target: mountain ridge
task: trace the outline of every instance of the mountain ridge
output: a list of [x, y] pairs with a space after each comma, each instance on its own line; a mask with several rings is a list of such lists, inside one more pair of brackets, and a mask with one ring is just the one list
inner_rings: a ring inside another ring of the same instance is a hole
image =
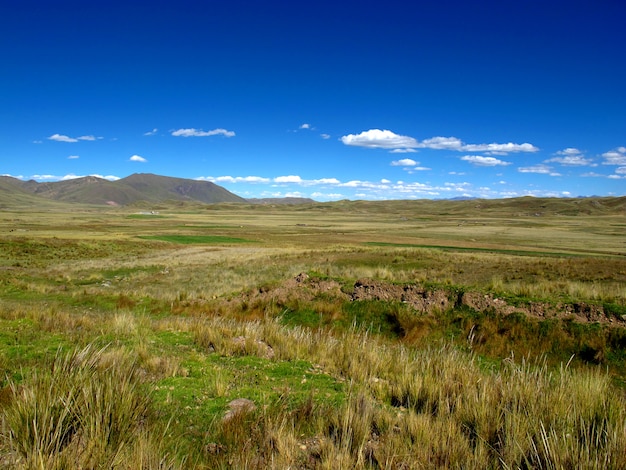
[[[211, 182], [157, 175], [146, 173], [137, 173], [115, 181], [111, 181], [93, 176], [89, 176], [54, 182], [44, 182], [40, 183], [33, 180], [23, 181], [16, 178], [4, 176], [0, 177], [0, 203], [5, 199], [20, 202], [33, 201], [28, 196], [35, 196], [52, 201], [100, 205], [123, 206], [141, 201], [152, 202], [162, 202], [167, 200], [184, 201], [192, 201], [206, 203], [233, 202], [246, 202], [246, 200]], [[12, 194], [11, 199], [7, 194]]]
[[389, 200], [385, 201], [343, 200], [331, 202], [320, 202], [307, 198], [243, 198], [212, 182], [144, 173], [136, 173], [113, 182], [96, 176], [90, 176], [55, 182], [24, 181], [10, 176], [0, 176], [0, 210], [31, 208], [63, 210], [66, 205], [79, 203], [98, 206], [125, 206], [158, 204], [167, 202], [208, 204], [225, 203], [240, 203], [265, 206], [299, 205], [304, 210], [328, 210], [352, 212], [370, 211], [387, 213], [391, 211], [411, 217], [416, 211], [428, 214], [443, 213], [460, 215], [469, 214], [488, 216], [499, 214], [510, 216], [521, 216], [617, 214], [626, 216], [626, 196], [614, 197], [545, 198], [527, 196], [518, 198], [486, 199]]

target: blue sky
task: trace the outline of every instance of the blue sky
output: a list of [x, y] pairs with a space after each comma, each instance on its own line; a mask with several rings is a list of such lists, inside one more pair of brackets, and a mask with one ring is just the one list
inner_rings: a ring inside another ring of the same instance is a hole
[[626, 195], [626, 4], [621, 0], [555, 1], [333, 1], [107, 1], [0, 1], [0, 174], [43, 182], [89, 175], [115, 179], [139, 172], [212, 181], [243, 197], [303, 196], [321, 200], [480, 197]]

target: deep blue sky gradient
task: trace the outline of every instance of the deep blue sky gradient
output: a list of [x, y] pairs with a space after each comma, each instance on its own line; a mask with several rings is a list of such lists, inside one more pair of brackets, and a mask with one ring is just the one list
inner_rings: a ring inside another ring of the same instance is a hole
[[[625, 3], [616, 0], [574, 1], [475, 2], [337, 1], [298, 2], [284, 1], [54, 1], [9, 2], [0, 0], [0, 174], [45, 181], [95, 174], [112, 179], [139, 172], [212, 180], [245, 197], [300, 195], [323, 200], [476, 196], [501, 197], [531, 194], [539, 196], [626, 195], [626, 74]], [[533, 151], [507, 152], [469, 149], [466, 145], [531, 143]], [[376, 129], [413, 139], [407, 148], [372, 140]], [[423, 142], [436, 137], [457, 138], [462, 144], [441, 149]], [[179, 129], [194, 129], [214, 135], [185, 137], [173, 135]], [[341, 137], [358, 136], [349, 146]], [[76, 142], [58, 141], [55, 134]]]

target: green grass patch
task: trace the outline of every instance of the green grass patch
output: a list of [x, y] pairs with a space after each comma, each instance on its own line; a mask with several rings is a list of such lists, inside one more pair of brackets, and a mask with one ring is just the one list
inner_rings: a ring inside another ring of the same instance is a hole
[[404, 335], [404, 330], [401, 324], [400, 320], [406, 314], [408, 307], [398, 302], [372, 301], [347, 302], [343, 304], [342, 309], [343, 314], [341, 319], [336, 323], [343, 328], [355, 327], [372, 333], [376, 333], [392, 337], [398, 337]]
[[60, 347], [68, 345], [68, 340], [62, 335], [43, 331], [37, 321], [25, 318], [19, 318], [14, 320], [0, 320], [0, 354], [4, 359], [3, 368], [0, 372], [3, 376], [20, 376], [45, 358], [53, 356]]
[[231, 244], [250, 243], [253, 241], [246, 239], [226, 236], [212, 235], [147, 235], [145, 236], [140, 236], [139, 238], [150, 240], [165, 241], [165, 242], [181, 244]]
[[239, 356], [223, 356], [216, 354], [205, 355], [196, 351], [187, 355], [183, 365], [190, 373], [186, 376], [169, 377], [152, 384], [151, 397], [163, 420], [171, 420], [170, 425], [184, 440], [179, 446], [192, 452], [200, 447], [206, 440], [216, 438], [221, 428], [221, 421], [227, 409], [227, 404], [238, 397], [252, 400], [259, 410], [279, 404], [287, 409], [295, 409], [310, 399], [329, 406], [340, 406], [345, 400], [344, 385], [328, 375], [318, 372], [309, 361], [274, 361], [251, 355]]
[[222, 225], [217, 224], [213, 225], [182, 225], [178, 228], [189, 229], [203, 230], [210, 229], [239, 229], [243, 227], [239, 225]]
[[166, 218], [166, 216], [155, 214], [131, 214], [126, 217], [129, 219], [159, 219]]
[[281, 323], [288, 326], [302, 326], [310, 328], [321, 327], [325, 322], [322, 314], [311, 308], [303, 308], [293, 309], [287, 308], [281, 313], [280, 317]]

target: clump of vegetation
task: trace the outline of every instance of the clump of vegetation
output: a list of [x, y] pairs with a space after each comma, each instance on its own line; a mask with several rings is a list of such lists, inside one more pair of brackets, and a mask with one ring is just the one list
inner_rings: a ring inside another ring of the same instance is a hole
[[[2, 425], [3, 433], [2, 447], [5, 453], [4, 463], [7, 467], [59, 469], [64, 468], [124, 468], [130, 460], [136, 462], [142, 459], [155, 459], [153, 452], [158, 453], [163, 443], [154, 441], [154, 432], [159, 432], [149, 416], [150, 398], [145, 394], [138, 376], [136, 364], [125, 352], [87, 346], [82, 349], [75, 349], [65, 353], [59, 351], [48, 367], [38, 369], [18, 383], [11, 379], [6, 386]], [[158, 459], [168, 460], [167, 454], [161, 454]]]

